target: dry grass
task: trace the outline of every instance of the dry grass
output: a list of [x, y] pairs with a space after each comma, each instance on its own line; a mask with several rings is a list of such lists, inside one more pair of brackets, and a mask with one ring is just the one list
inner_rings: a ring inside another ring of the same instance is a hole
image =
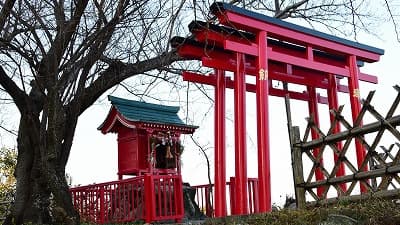
[[359, 225], [400, 225], [400, 205], [393, 202], [395, 201], [376, 199], [369, 199], [371, 200], [357, 202], [353, 203], [341, 202], [335, 205], [327, 206], [322, 206], [306, 210], [288, 210], [286, 209], [275, 212], [264, 214], [258, 214], [246, 216], [233, 216], [217, 219], [209, 219], [204, 223], [207, 225], [224, 225], [222, 224], [249, 225], [316, 225], [327, 220], [328, 215], [344, 215], [357, 220]]
[[[335, 205], [325, 206], [321, 206], [305, 210], [292, 210], [284, 209], [279, 211], [263, 214], [258, 214], [243, 216], [231, 216], [223, 218], [210, 218], [204, 221], [204, 225], [317, 225], [326, 220], [329, 215], [343, 215], [358, 221], [356, 225], [400, 225], [400, 204], [395, 203], [393, 200], [371, 199], [362, 201], [350, 203], [348, 202], [341, 202]], [[138, 222], [136, 223], [126, 223], [129, 224], [143, 224], [143, 222]]]

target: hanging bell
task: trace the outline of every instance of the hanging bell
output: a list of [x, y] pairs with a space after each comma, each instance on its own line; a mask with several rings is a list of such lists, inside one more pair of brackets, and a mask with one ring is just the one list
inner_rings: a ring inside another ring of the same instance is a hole
[[173, 156], [171, 152], [171, 148], [169, 144], [168, 144], [166, 148], [166, 158], [169, 159], [173, 158]]

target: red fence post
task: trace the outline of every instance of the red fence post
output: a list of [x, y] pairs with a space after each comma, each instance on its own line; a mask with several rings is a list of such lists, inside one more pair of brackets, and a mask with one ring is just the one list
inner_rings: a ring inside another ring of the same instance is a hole
[[[256, 213], [260, 213], [260, 209], [259, 205], [260, 205], [259, 197], [259, 193], [258, 186], [259, 188], [258, 180], [254, 180], [255, 184], [253, 186], [254, 191], [253, 189], [254, 206], [254, 212]], [[271, 207], [272, 209], [272, 206]]]
[[175, 220], [177, 221], [175, 222], [180, 222], [183, 218], [184, 214], [184, 210], [183, 195], [182, 179], [181, 175], [177, 175], [176, 178], [175, 180], [174, 178], [174, 188], [175, 192], [174, 194], [176, 202], [175, 201], [176, 209], [176, 213], [179, 218]]
[[100, 206], [99, 208], [100, 210], [100, 215], [99, 222], [100, 224], [104, 224], [105, 222], [105, 212], [106, 208], [105, 205], [104, 192], [104, 188], [105, 187], [101, 186], [99, 187], [100, 191], [99, 189]]
[[144, 199], [145, 199], [144, 203], [145, 217], [145, 222], [148, 223], [152, 222], [153, 219], [155, 215], [155, 201], [154, 197], [156, 193], [155, 193], [154, 189], [153, 178], [151, 175], [147, 174], [144, 177], [144, 190], [145, 194]]
[[206, 214], [208, 217], [212, 217], [213, 216], [211, 204], [210, 193], [211, 193], [210, 186], [207, 186], [203, 189], [205, 190], [205, 194]]
[[259, 204], [259, 197], [258, 186], [259, 188], [258, 179], [256, 178], [249, 178], [248, 180], [248, 184], [249, 206], [249, 213], [251, 214], [256, 213], [260, 213]]
[[235, 177], [230, 177], [229, 187], [230, 193], [230, 201], [231, 215], [232, 215], [236, 214], [236, 210], [235, 193]]

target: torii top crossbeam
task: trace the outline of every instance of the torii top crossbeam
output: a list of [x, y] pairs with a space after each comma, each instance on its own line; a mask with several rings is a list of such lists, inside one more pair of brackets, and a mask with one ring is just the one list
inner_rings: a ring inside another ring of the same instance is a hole
[[379, 56], [384, 54], [384, 50], [367, 45], [345, 39], [314, 30], [267, 16], [225, 3], [214, 3], [210, 8], [212, 13], [217, 16], [221, 24], [235, 27], [237, 29], [256, 32], [260, 30], [264, 30], [268, 32], [268, 36], [274, 38], [281, 40], [293, 41], [293, 43], [304, 44], [309, 44], [324, 49], [328, 52], [335, 52], [347, 55], [355, 55], [365, 62], [374, 62], [379, 60]]
[[[179, 55], [188, 59], [200, 60], [203, 66], [215, 69], [215, 74], [206, 75], [184, 72], [183, 76], [186, 80], [215, 86], [215, 216], [222, 216], [226, 215], [225, 194], [225, 128], [225, 88], [233, 88], [235, 100], [235, 193], [233, 214], [244, 214], [248, 213], [246, 154], [246, 136], [245, 91], [256, 92], [257, 104], [257, 137], [258, 157], [259, 201], [257, 207], [258, 212], [271, 211], [268, 110], [268, 95], [284, 96], [308, 102], [310, 114], [318, 125], [318, 103], [328, 104], [330, 109], [338, 109], [337, 92], [349, 93], [352, 110], [352, 114], [354, 121], [360, 111], [359, 90], [359, 80], [377, 84], [377, 77], [360, 72], [359, 67], [365, 62], [370, 63], [377, 62], [384, 51], [374, 47], [347, 40], [270, 17], [225, 3], [214, 3], [209, 10], [218, 18], [219, 24], [194, 21], [189, 26], [193, 38], [186, 38], [176, 37], [171, 40], [171, 45], [177, 49]], [[298, 84], [306, 87], [306, 92], [297, 92], [292, 90], [275, 88], [271, 86], [272, 79], [291, 84]], [[362, 162], [365, 152], [360, 142], [356, 144], [358, 162]], [[316, 88], [327, 90], [327, 98], [317, 95]], [[256, 76], [256, 83], [246, 83], [246, 75]], [[225, 77], [224, 71], [230, 71], [234, 73], [234, 80]], [[321, 171], [316, 169], [316, 180], [324, 178]], [[342, 85], [339, 81], [344, 78], [348, 79], [347, 85]], [[337, 175], [341, 177], [344, 173], [343, 168], [338, 171]], [[312, 137], [318, 139], [318, 135], [314, 130]], [[319, 150], [315, 148], [314, 155], [318, 155]], [[322, 194], [324, 190], [318, 190], [318, 195]], [[339, 132], [338, 126], [334, 132]]]

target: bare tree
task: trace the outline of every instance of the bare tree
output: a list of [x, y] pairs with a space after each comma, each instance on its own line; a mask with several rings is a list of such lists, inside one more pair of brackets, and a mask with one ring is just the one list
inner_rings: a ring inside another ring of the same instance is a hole
[[[169, 66], [180, 59], [173, 50], [168, 47], [169, 37], [183, 31], [183, 18], [194, 12], [194, 17], [210, 20], [214, 19], [207, 14], [210, 3], [180, 0], [175, 1], [161, 0], [132, 1], [124, 0], [50, 0], [46, 1], [34, 0], [7, 0], [0, 3], [1, 8], [0, 15], [0, 85], [13, 101], [20, 114], [18, 137], [18, 155], [15, 175], [17, 180], [16, 197], [13, 210], [4, 224], [32, 222], [36, 223], [79, 224], [79, 216], [73, 207], [65, 176], [65, 167], [68, 160], [77, 123], [79, 116], [105, 92], [130, 77], [141, 74], [145, 74], [156, 79], [171, 80], [165, 74], [179, 71]], [[341, 23], [348, 24], [355, 36], [358, 29], [368, 29], [367, 22], [370, 15], [362, 12], [364, 1], [339, 0], [309, 1], [278, 0], [272, 1], [256, 1], [232, 1], [233, 3], [272, 14], [279, 18], [300, 17], [313, 24], [320, 22], [332, 30], [343, 31]], [[390, 13], [394, 25], [396, 23], [396, 15]], [[390, 2], [386, 1], [386, 5], [390, 8]]]
[[7, 1], [3, 6], [1, 21], [2, 29], [0, 46], [1, 52], [0, 84], [12, 98], [21, 115], [18, 133], [18, 161], [15, 174], [17, 179], [16, 197], [12, 214], [7, 222], [14, 220], [18, 225], [28, 221], [38, 223], [79, 223], [79, 216], [73, 207], [65, 177], [65, 167], [69, 155], [78, 118], [100, 95], [126, 78], [149, 71], [167, 66], [172, 62], [179, 59], [173, 51], [165, 52], [168, 41], [167, 34], [173, 24], [172, 17], [180, 8], [167, 1], [79, 1]]

